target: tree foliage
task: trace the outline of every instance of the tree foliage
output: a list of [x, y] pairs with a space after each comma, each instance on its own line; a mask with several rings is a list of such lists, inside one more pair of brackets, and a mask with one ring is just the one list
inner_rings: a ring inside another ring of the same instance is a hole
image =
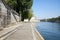
[[17, 4], [16, 0], [6, 0], [7, 4], [12, 8], [15, 10], [17, 6]]
[[25, 15], [26, 13], [25, 18], [25, 19], [29, 19], [29, 20], [35, 15], [32, 14], [32, 10], [31, 9], [27, 9]]
[[33, 2], [33, 0], [7, 0], [7, 2], [6, 0], [7, 4], [17, 12], [18, 12], [19, 16], [21, 13], [21, 20], [23, 21], [25, 19], [25, 15], [29, 14], [27, 13], [27, 9], [31, 9]]
[[47, 22], [60, 22], [60, 16], [53, 18], [44, 19], [40, 21], [46, 21], [47, 19]]

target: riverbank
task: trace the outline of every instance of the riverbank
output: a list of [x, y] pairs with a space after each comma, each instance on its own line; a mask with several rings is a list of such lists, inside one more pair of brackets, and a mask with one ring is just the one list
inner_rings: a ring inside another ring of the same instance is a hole
[[36, 28], [35, 29], [36, 38], [39, 40], [44, 40], [44, 39], [41, 34], [40, 34]]
[[44, 40], [44, 39], [40, 33], [38, 31], [36, 27], [36, 23], [33, 23], [34, 26], [33, 26], [36, 39], [37, 40]]
[[27, 23], [22, 22], [21, 25], [16, 28], [16, 31], [11, 34], [4, 39], [5, 40], [43, 40], [42, 37], [38, 32], [35, 27], [36, 24], [31, 22], [27, 22]]
[[60, 33], [60, 23], [56, 23], [48, 22], [41, 22], [37, 23], [37, 26], [36, 27], [39, 32], [40, 34], [41, 32], [41, 34], [44, 38], [46, 40], [60, 40], [60, 35], [59, 37]]

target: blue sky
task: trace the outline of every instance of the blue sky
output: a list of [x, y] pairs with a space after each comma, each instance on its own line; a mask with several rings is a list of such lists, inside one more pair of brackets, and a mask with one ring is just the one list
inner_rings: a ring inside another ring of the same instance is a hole
[[39, 19], [49, 18], [54, 17], [60, 16], [60, 0], [34, 0], [33, 2], [33, 6], [32, 7], [34, 15]]

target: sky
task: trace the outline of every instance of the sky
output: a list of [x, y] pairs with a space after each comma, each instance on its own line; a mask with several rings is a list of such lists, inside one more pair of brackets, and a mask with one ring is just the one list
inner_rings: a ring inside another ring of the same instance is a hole
[[36, 18], [40, 19], [44, 19], [49, 18], [60, 16], [60, 0], [33, 0], [33, 4], [32, 9], [33, 9], [33, 13], [36, 17]]

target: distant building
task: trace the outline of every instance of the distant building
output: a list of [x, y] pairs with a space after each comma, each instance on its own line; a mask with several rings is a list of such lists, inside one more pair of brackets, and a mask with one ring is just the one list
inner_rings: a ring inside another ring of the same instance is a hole
[[34, 16], [33, 16], [30, 21], [31, 22], [39, 22], [39, 20]]

